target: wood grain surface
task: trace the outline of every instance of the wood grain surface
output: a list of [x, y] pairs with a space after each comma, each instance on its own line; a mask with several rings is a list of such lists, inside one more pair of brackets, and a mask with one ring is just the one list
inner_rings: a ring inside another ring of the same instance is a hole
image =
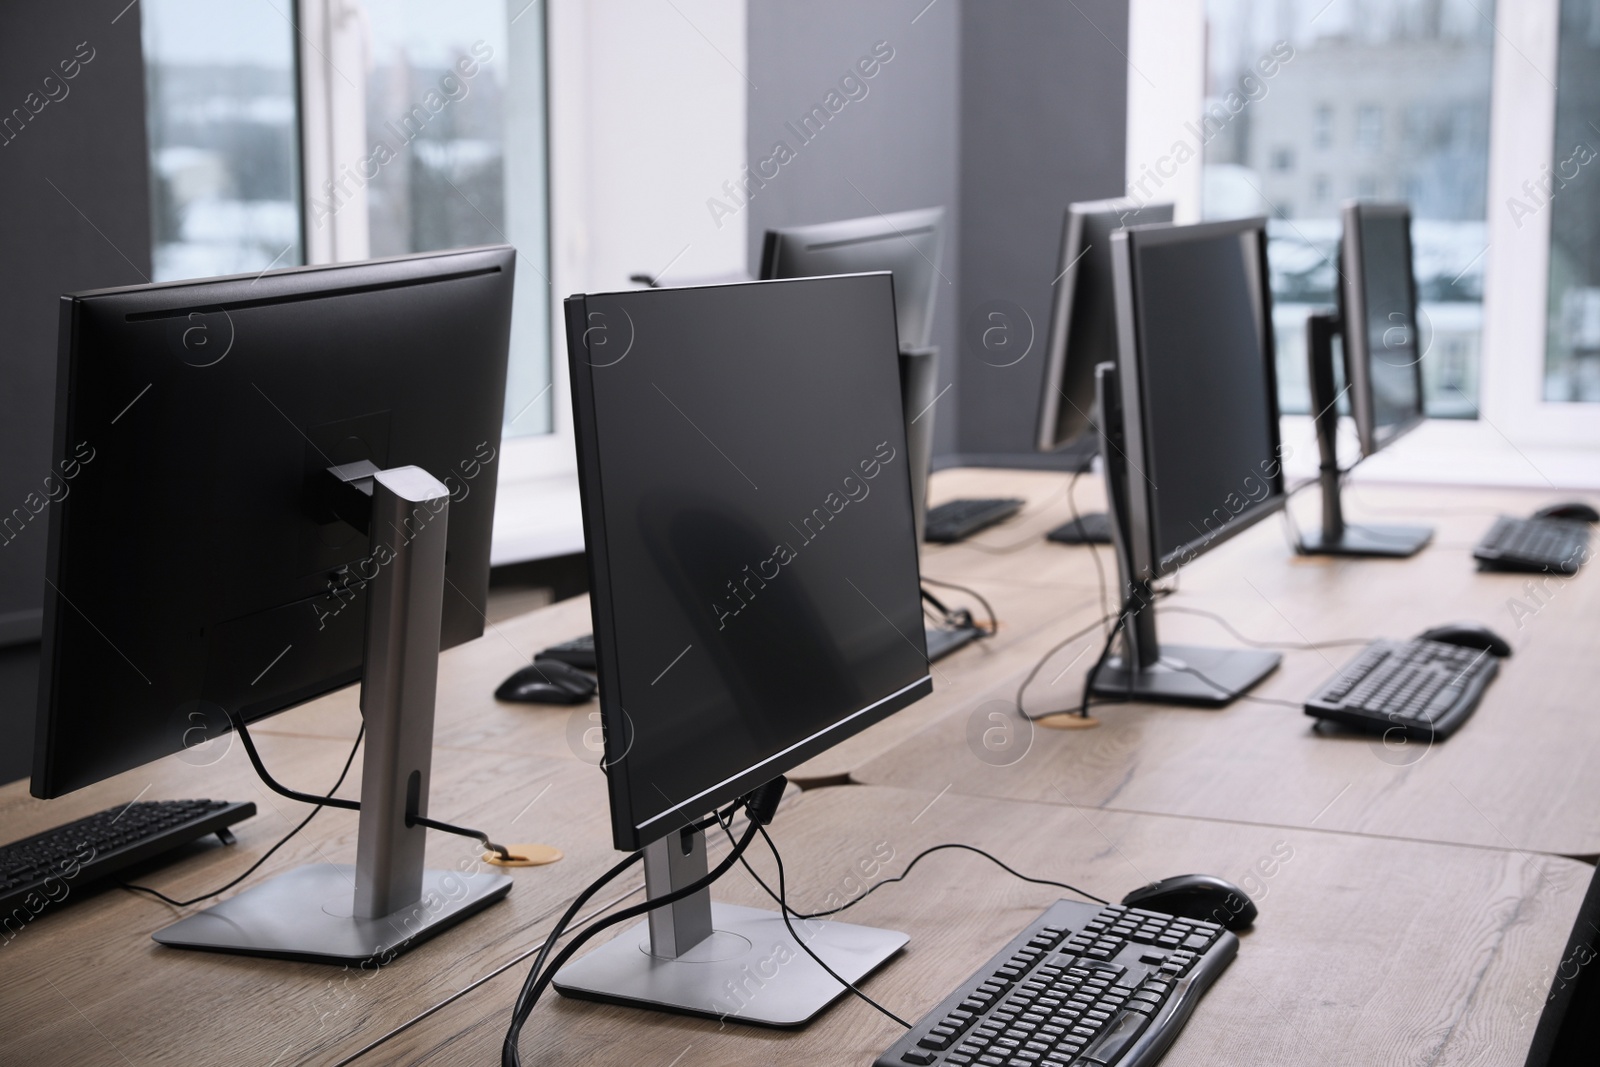
[[[885, 873], [898, 873], [921, 848], [949, 840], [984, 846], [1032, 876], [1064, 880], [1103, 896], [1119, 895], [1148, 879], [1198, 869], [1253, 885], [1261, 914], [1234, 962], [1207, 994], [1162, 1063], [1168, 1065], [1415, 1063], [1504, 1066], [1522, 1061], [1591, 870], [1564, 858], [1163, 817], [1099, 812], [946, 794], [941, 797], [877, 787], [845, 786], [812, 791], [773, 824], [796, 908], [818, 907], [831, 893], [859, 893], [858, 863], [892, 848]], [[739, 1064], [867, 1065], [896, 1038], [898, 1026], [848, 996], [803, 1030], [783, 1032], [575, 1001], [552, 995], [534, 1009], [520, 1046], [526, 1064], [638, 1065]], [[908, 948], [862, 985], [867, 993], [913, 1021], [940, 1000], [1062, 892], [1018, 881], [972, 854], [943, 852], [924, 859], [906, 882], [875, 892], [842, 918], [910, 933]], [[396, 1035], [356, 1062], [427, 1065], [494, 1064], [522, 975], [520, 967]], [[765, 897], [737, 868], [714, 891], [718, 899], [761, 907]], [[754, 848], [756, 869], [773, 885], [771, 857]]]

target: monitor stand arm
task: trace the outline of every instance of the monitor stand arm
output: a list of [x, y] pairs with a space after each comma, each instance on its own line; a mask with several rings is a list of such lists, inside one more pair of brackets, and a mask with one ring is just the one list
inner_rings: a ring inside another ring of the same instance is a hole
[[1117, 368], [1106, 362], [1096, 368], [1097, 407], [1113, 546], [1118, 566], [1118, 586], [1124, 598], [1118, 609], [1124, 613], [1120, 652], [1107, 658], [1094, 674], [1090, 689], [1095, 696], [1154, 702], [1222, 706], [1248, 690], [1278, 666], [1282, 657], [1275, 652], [1182, 645], [1159, 645], [1156, 633], [1155, 593], [1150, 580], [1136, 576], [1130, 538], [1133, 533], [1128, 505], [1129, 489]]
[[318, 962], [380, 966], [407, 949], [504, 897], [511, 881], [471, 857], [454, 870], [424, 869], [425, 829], [410, 820], [427, 812], [442, 610], [449, 495], [445, 487], [421, 468], [404, 467], [383, 471], [366, 462], [333, 469], [332, 511], [372, 536], [361, 703], [366, 732], [355, 865], [323, 863], [296, 868], [155, 933], [155, 941], [171, 946]]
[[1307, 319], [1307, 345], [1312, 408], [1319, 454], [1319, 476], [1322, 505], [1322, 529], [1304, 534], [1297, 550], [1303, 554], [1393, 557], [1400, 558], [1414, 555], [1432, 539], [1432, 527], [1403, 525], [1353, 525], [1345, 523], [1342, 512], [1340, 478], [1337, 453], [1338, 397], [1335, 388], [1332, 337], [1342, 328], [1337, 315], [1313, 312]]
[[[649, 913], [646, 920], [566, 965], [553, 980], [558, 992], [569, 997], [773, 1027], [794, 1027], [807, 1022], [846, 992], [794, 939], [779, 912], [711, 902], [709, 888]], [[904, 933], [829, 921], [790, 918], [794, 929], [807, 946], [850, 983], [858, 982], [896, 954], [909, 940]], [[646, 896], [654, 900], [704, 877], [708, 869], [705, 834], [700, 831], [680, 831], [645, 846]]]

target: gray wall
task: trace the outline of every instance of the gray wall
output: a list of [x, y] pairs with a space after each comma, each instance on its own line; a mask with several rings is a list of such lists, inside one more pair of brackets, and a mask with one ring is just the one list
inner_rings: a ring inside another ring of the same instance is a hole
[[961, 462], [1017, 465], [1041, 463], [1033, 445], [1044, 366], [1044, 349], [1064, 211], [1069, 202], [1120, 196], [1124, 192], [1128, 0], [1011, 0], [1003, 5], [968, 0], [961, 8], [961, 353], [958, 382]]
[[[0, 149], [0, 320], [5, 326], [0, 352], [0, 518], [24, 507], [51, 470], [50, 439], [54, 408], [58, 297], [67, 291], [144, 282], [150, 269], [150, 225], [140, 24], [137, 6], [118, 17], [128, 0], [8, 0], [0, 33], [0, 119], [11, 117], [10, 138]], [[15, 644], [38, 635], [48, 515], [48, 507], [0, 539], [0, 647], [13, 646], [0, 653], [0, 781], [25, 775], [31, 748], [37, 643]], [[69, 80], [45, 81], [86, 44], [93, 57]], [[25, 122], [12, 115], [15, 107], [30, 116]], [[58, 98], [39, 107], [47, 92]]]
[[875, 78], [866, 99], [851, 103], [750, 201], [750, 265], [756, 269], [764, 229], [943, 203], [951, 214], [942, 272], [950, 282], [941, 292], [933, 335], [941, 350], [940, 388], [955, 382], [936, 407], [935, 464], [986, 463], [1011, 466], [1066, 465], [1077, 457], [1040, 457], [1033, 449], [1046, 331], [1063, 213], [1068, 202], [1121, 195], [1124, 184], [1128, 0], [951, 0], [894, 2], [749, 0], [749, 149], [755, 161], [769, 154], [774, 139], [791, 139], [783, 124], [808, 110], [876, 40], [891, 42], [896, 56]]
[[[958, 182], [958, 86], [960, 5], [954, 0], [941, 0], [929, 8], [926, 0], [807, 0], [803, 3], [749, 0], [748, 145], [752, 165], [770, 156], [779, 139], [796, 149], [796, 156], [749, 201], [750, 270], [758, 272], [762, 237], [768, 228], [821, 222], [936, 205], [947, 208], [947, 234], [941, 271], [950, 284], [942, 284], [935, 307], [933, 341], [940, 349], [939, 389], [954, 381], [960, 265]], [[879, 41], [887, 41], [894, 55], [868, 82], [866, 96], [848, 102], [815, 138], [802, 146], [784, 124], [807, 114]], [[956, 448], [956, 389], [949, 390], [934, 408], [935, 453]]]

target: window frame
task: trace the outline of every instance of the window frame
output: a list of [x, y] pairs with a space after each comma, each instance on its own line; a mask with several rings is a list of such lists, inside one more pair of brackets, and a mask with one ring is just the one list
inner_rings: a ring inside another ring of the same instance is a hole
[[[1519, 228], [1507, 208], [1508, 198], [1519, 193], [1522, 182], [1554, 162], [1555, 85], [1560, 0], [1501, 0], [1496, 5], [1491, 81], [1484, 299], [1478, 418], [1472, 421], [1430, 420], [1394, 448], [1363, 464], [1362, 472], [1398, 480], [1475, 480], [1504, 484], [1600, 488], [1600, 468], [1590, 451], [1600, 447], [1600, 405], [1543, 400], [1551, 212], [1544, 210]], [[1127, 136], [1127, 172], [1130, 176], [1167, 151], [1182, 123], [1196, 121], [1203, 109], [1206, 35], [1205, 0], [1130, 0]], [[1200, 220], [1203, 170], [1198, 161], [1169, 180], [1161, 192], [1175, 201], [1178, 222]]]

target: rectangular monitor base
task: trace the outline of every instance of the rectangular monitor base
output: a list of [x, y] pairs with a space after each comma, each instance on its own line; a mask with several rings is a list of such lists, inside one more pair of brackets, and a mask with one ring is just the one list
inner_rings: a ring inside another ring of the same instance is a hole
[[1134, 673], [1131, 688], [1122, 655], [1110, 657], [1095, 676], [1092, 691], [1096, 696], [1123, 697], [1150, 702], [1223, 706], [1251, 688], [1280, 664], [1282, 656], [1274, 652], [1163, 644], [1160, 648], [1160, 658], [1154, 666]]
[[355, 869], [352, 865], [323, 863], [298, 867], [152, 934], [155, 941], [168, 946], [311, 962], [356, 965], [375, 959], [381, 964], [505, 897], [512, 883], [509, 876], [481, 871], [473, 874], [429, 869], [423, 871], [422, 897], [417, 903], [377, 919], [360, 919], [353, 916]]
[[1300, 553], [1305, 554], [1316, 554], [1402, 558], [1414, 555], [1430, 542], [1434, 532], [1432, 527], [1401, 525], [1363, 525], [1345, 524], [1341, 537], [1334, 541], [1325, 540], [1321, 530], [1308, 531], [1301, 539]]
[[929, 623], [926, 627], [926, 639], [929, 662], [939, 660], [985, 635], [985, 631], [975, 626], [958, 626], [936, 625]]
[[[563, 996], [772, 1027], [801, 1027], [847, 991], [795, 942], [778, 912], [712, 903], [713, 934], [673, 960], [652, 955], [648, 924], [642, 922], [565, 966], [553, 982]], [[850, 983], [858, 982], [900, 951], [909, 938], [903, 933], [837, 922], [790, 919], [808, 946]]]

